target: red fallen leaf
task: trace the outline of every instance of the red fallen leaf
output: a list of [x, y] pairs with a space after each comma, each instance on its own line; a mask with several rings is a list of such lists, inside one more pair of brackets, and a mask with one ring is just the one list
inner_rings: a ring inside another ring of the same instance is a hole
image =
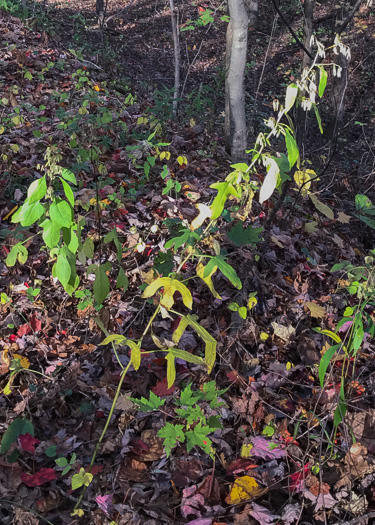
[[307, 477], [310, 470], [310, 464], [306, 463], [303, 468], [303, 469], [295, 473], [290, 476], [289, 485], [289, 489], [292, 491], [299, 492], [303, 490], [305, 486], [305, 481]]
[[153, 387], [151, 389], [154, 394], [160, 397], [165, 397], [174, 393], [176, 389], [176, 385], [172, 385], [172, 387], [168, 389], [168, 384], [167, 377], [166, 377], [162, 380], [157, 382], [157, 384]]
[[22, 450], [33, 453], [34, 454], [35, 453], [35, 449], [34, 445], [40, 443], [40, 441], [28, 433], [19, 436], [19, 440]]
[[42, 468], [40, 471], [33, 475], [21, 472], [21, 478], [24, 484], [30, 487], [36, 487], [49, 482], [57, 479], [56, 472], [51, 468]]
[[29, 324], [34, 332], [37, 332], [41, 330], [42, 326], [42, 325], [41, 321], [37, 318], [37, 314], [35, 313], [30, 317], [29, 322]]
[[[103, 471], [104, 467], [104, 465], [93, 465], [90, 472], [93, 476], [95, 476], [99, 473]], [[88, 472], [89, 468], [88, 466], [86, 469], [86, 472]]]
[[138, 438], [133, 440], [132, 440], [130, 444], [130, 448], [132, 452], [138, 455], [140, 455], [144, 452], [148, 452], [150, 450], [147, 444], [142, 441], [142, 440]]
[[253, 460], [252, 460], [245, 458], [239, 458], [231, 462], [227, 467], [227, 473], [230, 474], [237, 474], [241, 472], [251, 470], [249, 469], [257, 468], [259, 465], [253, 463]]
[[29, 334], [32, 332], [31, 328], [28, 323], [24, 323], [26, 324], [21, 325], [18, 330], [17, 333], [18, 337], [23, 337], [21, 336]]

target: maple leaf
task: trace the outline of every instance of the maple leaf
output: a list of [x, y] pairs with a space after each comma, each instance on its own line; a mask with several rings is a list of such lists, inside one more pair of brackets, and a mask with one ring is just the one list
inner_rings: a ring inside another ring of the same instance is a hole
[[36, 487], [49, 482], [57, 479], [56, 472], [51, 468], [42, 468], [41, 470], [33, 475], [21, 472], [21, 479], [26, 486], [30, 487]]
[[22, 435], [18, 437], [22, 450], [33, 453], [34, 454], [35, 453], [35, 449], [34, 445], [40, 443], [40, 441], [32, 436], [31, 434], [27, 433]]
[[183, 425], [174, 425], [168, 422], [167, 422], [165, 426], [158, 432], [158, 436], [164, 439], [164, 445], [166, 452], [168, 458], [172, 449], [176, 446], [178, 442], [185, 442], [185, 436], [183, 431], [184, 427]]
[[189, 452], [194, 446], [198, 446], [204, 450], [205, 452], [210, 453], [210, 451], [212, 444], [211, 440], [207, 436], [207, 434], [212, 433], [212, 428], [206, 426], [202, 426], [202, 422], [199, 422], [194, 428], [190, 430], [185, 433], [187, 442], [187, 451]]

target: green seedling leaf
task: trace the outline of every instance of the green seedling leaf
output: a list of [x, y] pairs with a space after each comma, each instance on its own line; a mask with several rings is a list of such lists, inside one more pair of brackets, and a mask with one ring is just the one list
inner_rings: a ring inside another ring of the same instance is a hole
[[51, 220], [55, 223], [59, 224], [63, 227], [69, 228], [72, 223], [72, 209], [68, 202], [64, 200], [59, 200], [55, 199], [51, 205], [49, 211]]
[[323, 67], [319, 67], [320, 75], [318, 91], [319, 97], [323, 97], [324, 92], [327, 84], [328, 75], [326, 71]]
[[189, 453], [193, 447], [197, 446], [204, 450], [206, 453], [210, 454], [212, 445], [212, 441], [206, 436], [211, 433], [212, 433], [212, 429], [208, 426], [203, 426], [201, 421], [191, 430], [188, 430], [185, 434], [186, 438], [187, 450]]
[[126, 344], [127, 339], [125, 336], [118, 334], [112, 334], [108, 336], [99, 344], [102, 345], [106, 345], [112, 343], [117, 344], [115, 345]]
[[57, 446], [51, 446], [46, 449], [45, 453], [48, 457], [52, 458], [56, 456]]
[[93, 478], [92, 474], [87, 472], [82, 468], [81, 468], [79, 473], [76, 474], [72, 476], [72, 489], [75, 490], [83, 486], [89, 486]]
[[43, 214], [45, 210], [44, 206], [38, 201], [32, 203], [31, 204], [27, 198], [24, 203], [20, 209], [12, 216], [12, 222], [15, 223], [20, 222], [22, 226], [29, 226], [33, 224], [38, 221]]
[[41, 178], [33, 181], [30, 185], [28, 189], [27, 195], [27, 199], [30, 205], [31, 204], [41, 200], [45, 195], [47, 190], [46, 178], [44, 176]]
[[319, 369], [318, 371], [319, 375], [319, 379], [321, 387], [322, 389], [324, 386], [324, 381], [326, 372], [329, 365], [334, 354], [338, 351], [341, 346], [340, 343], [329, 348], [322, 357], [319, 364]]
[[239, 198], [238, 192], [234, 187], [231, 182], [227, 181], [222, 182], [218, 182], [211, 185], [210, 188], [217, 189], [218, 193], [210, 207], [211, 209], [211, 220], [216, 220], [221, 214], [224, 208], [225, 203], [229, 195], [233, 195], [234, 197]]
[[57, 258], [57, 261], [55, 265], [55, 270], [56, 276], [64, 287], [68, 284], [71, 276], [71, 267], [66, 255], [60, 253]]
[[62, 183], [65, 195], [71, 206], [74, 207], [74, 195], [72, 190], [67, 182], [65, 182], [60, 176], [60, 179]]
[[158, 436], [162, 438], [166, 453], [167, 457], [169, 457], [172, 449], [180, 442], [181, 443], [185, 441], [184, 426], [179, 424], [175, 425], [171, 424], [172, 423], [167, 422], [165, 426], [158, 432]]
[[101, 265], [95, 273], [95, 281], [93, 287], [93, 291], [96, 302], [101, 305], [107, 297], [110, 290], [110, 282], [103, 265]]
[[61, 175], [65, 180], [72, 183], [76, 185], [77, 183], [75, 175], [70, 171], [66, 169], [63, 169]]
[[17, 440], [19, 436], [29, 433], [32, 436], [34, 436], [34, 428], [32, 423], [26, 419], [16, 418], [12, 422], [8, 427], [2, 437], [1, 442], [0, 453], [3, 454], [7, 452], [12, 444]]
[[40, 226], [44, 229], [42, 235], [44, 241], [48, 248], [52, 249], [58, 245], [60, 238], [61, 231], [61, 227], [59, 223], [54, 222], [47, 218]]
[[333, 423], [336, 428], [344, 419], [347, 409], [347, 407], [345, 397], [345, 382], [344, 378], [341, 378], [341, 383], [339, 397], [339, 402], [334, 414], [334, 419]]
[[288, 159], [290, 168], [288, 169], [291, 169], [297, 161], [299, 157], [299, 150], [296, 141], [292, 135], [288, 130], [289, 129], [285, 129], [285, 138], [288, 155]]
[[156, 395], [155, 395], [151, 390], [150, 395], [148, 400], [143, 397], [139, 400], [134, 398], [130, 398], [131, 401], [135, 403], [138, 407], [139, 411], [144, 412], [152, 411], [157, 410], [165, 404], [166, 400], [161, 398]]
[[63, 457], [60, 457], [56, 459], [55, 462], [59, 467], [66, 467], [68, 465], [68, 461], [67, 458]]
[[209, 262], [206, 266], [204, 272], [204, 278], [211, 274], [213, 267], [217, 266], [224, 276], [238, 289], [242, 289], [242, 283], [232, 266], [231, 266], [225, 261], [223, 256], [219, 255], [218, 256], [212, 257]]

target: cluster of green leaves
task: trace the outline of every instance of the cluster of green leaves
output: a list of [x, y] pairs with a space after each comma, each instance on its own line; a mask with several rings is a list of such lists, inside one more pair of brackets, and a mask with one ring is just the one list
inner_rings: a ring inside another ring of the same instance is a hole
[[[317, 332], [327, 336], [335, 343], [324, 354], [319, 365], [319, 379], [323, 389], [329, 364], [338, 359], [342, 359], [343, 363], [339, 396], [339, 401], [334, 416], [334, 425], [337, 426], [343, 421], [347, 408], [345, 396], [345, 376], [344, 372], [347, 361], [356, 356], [363, 342], [366, 332], [372, 339], [375, 334], [375, 325], [368, 308], [372, 311], [375, 306], [375, 251], [365, 258], [365, 265], [356, 267], [346, 260], [334, 265], [331, 272], [344, 272], [350, 284], [346, 288], [350, 296], [357, 296], [357, 307], [347, 306], [341, 319], [336, 326], [335, 332], [315, 328]], [[344, 341], [339, 334], [340, 330], [345, 325], [349, 328]]]
[[[159, 430], [158, 434], [163, 440], [167, 456], [169, 457], [172, 449], [180, 443], [186, 442], [187, 451], [190, 452], [192, 448], [196, 446], [202, 449], [206, 453], [213, 457], [214, 453], [212, 442], [208, 436], [218, 429], [222, 428], [219, 416], [213, 415], [207, 417], [205, 413], [205, 407], [210, 407], [210, 409], [215, 409], [226, 406], [224, 402], [219, 401], [218, 397], [225, 393], [227, 389], [221, 390], [217, 389], [215, 381], [211, 381], [203, 385], [202, 391], [198, 390], [193, 391], [190, 384], [181, 391], [179, 398], [173, 397], [172, 401], [174, 404], [173, 415], [175, 422], [166, 422], [165, 426]], [[133, 402], [137, 404], [139, 410], [143, 412], [153, 411], [157, 411], [164, 406], [166, 400], [159, 397], [151, 392], [148, 400], [142, 397], [140, 400], [132, 399]]]

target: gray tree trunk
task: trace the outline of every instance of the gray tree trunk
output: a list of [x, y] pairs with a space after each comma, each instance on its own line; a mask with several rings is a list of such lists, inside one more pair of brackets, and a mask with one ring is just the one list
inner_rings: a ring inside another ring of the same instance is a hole
[[226, 47], [226, 66], [225, 89], [225, 136], [226, 148], [231, 157], [233, 163], [246, 161], [247, 134], [245, 110], [245, 100], [244, 77], [247, 55], [248, 28], [249, 22], [249, 3], [253, 5], [251, 13], [257, 12], [257, 1], [246, 2], [246, 0], [228, 0], [228, 4], [230, 20], [228, 25]]
[[171, 13], [171, 19], [172, 29], [174, 48], [174, 85], [173, 108], [173, 115], [176, 119], [178, 108], [178, 102], [180, 91], [180, 51], [179, 32], [174, 0], [169, 0]]

